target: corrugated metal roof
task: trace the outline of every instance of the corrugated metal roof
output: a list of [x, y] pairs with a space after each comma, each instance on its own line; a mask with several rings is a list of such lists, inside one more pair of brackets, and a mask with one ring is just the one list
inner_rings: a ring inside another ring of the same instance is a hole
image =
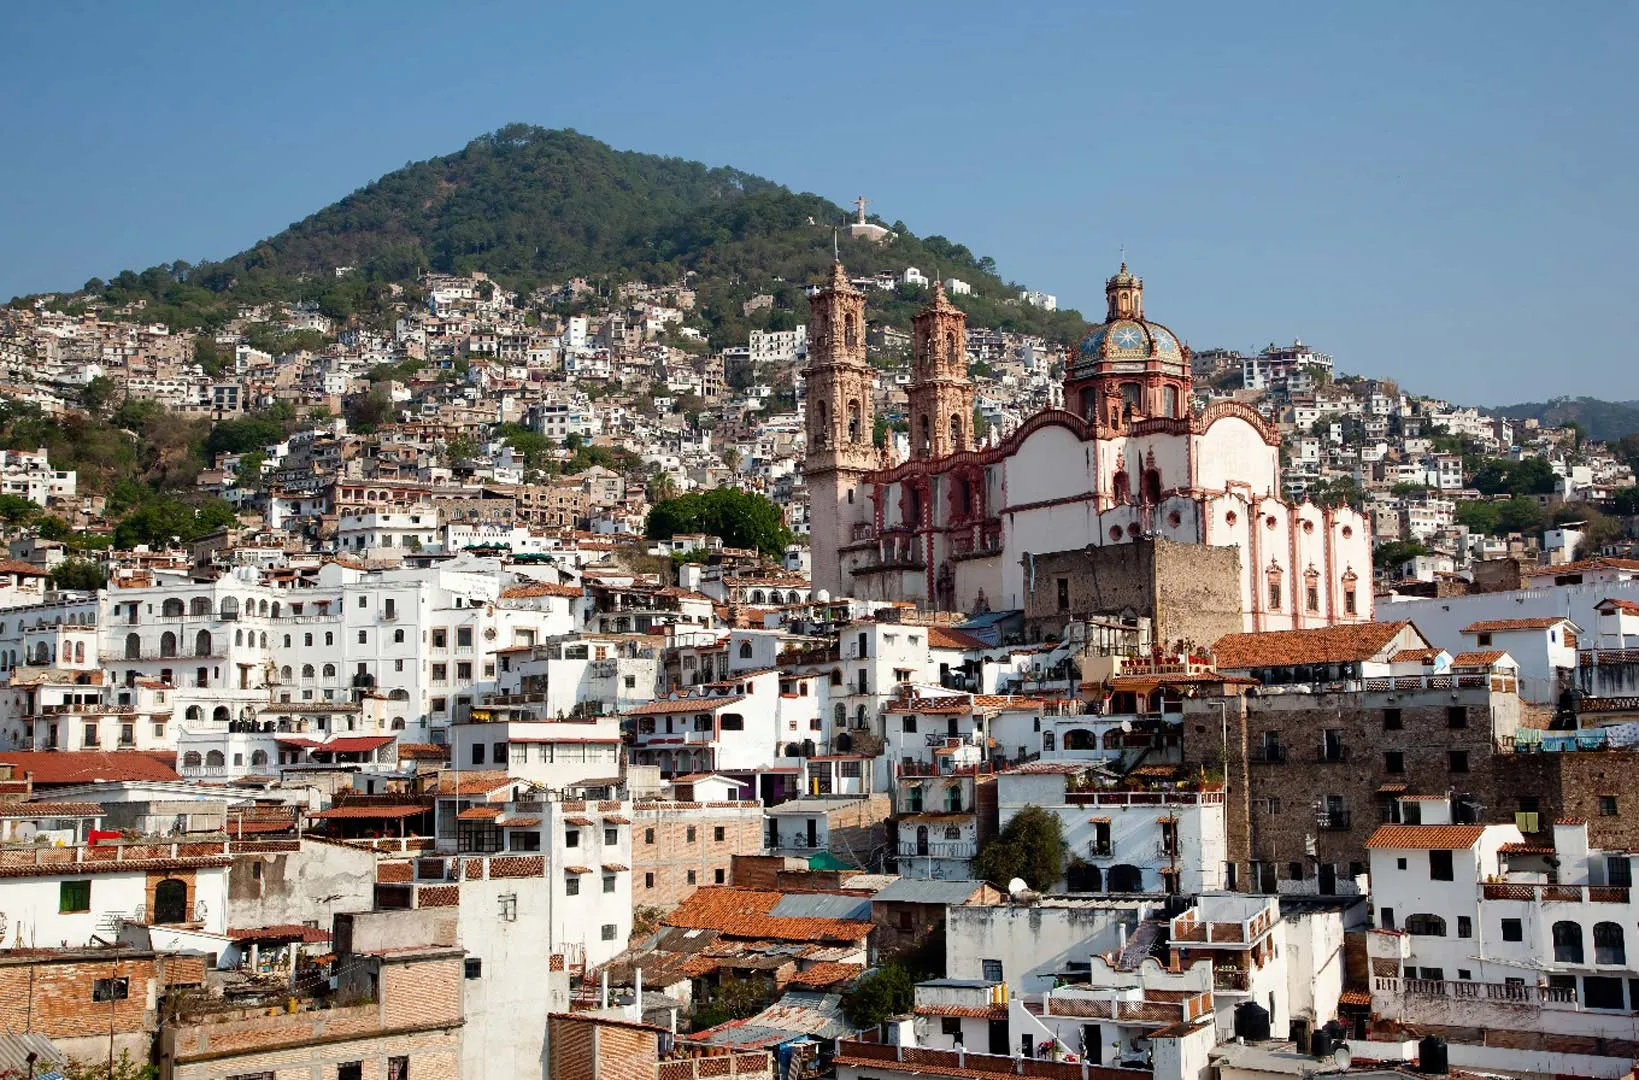
[[869, 921], [871, 917], [871, 899], [867, 897], [821, 893], [796, 893], [783, 895], [768, 914], [776, 917], [823, 918], [857, 921]]
[[872, 899], [882, 901], [934, 904], [960, 904], [965, 902], [982, 887], [982, 882], [971, 880], [919, 880], [902, 878], [878, 891]]
[[[24, 1075], [34, 1074], [40, 1080], [40, 1074], [50, 1067], [63, 1064], [66, 1060], [65, 1054], [46, 1036], [36, 1033], [0, 1034], [0, 1072]], [[30, 1053], [37, 1055], [37, 1060], [31, 1065], [27, 1058]]]

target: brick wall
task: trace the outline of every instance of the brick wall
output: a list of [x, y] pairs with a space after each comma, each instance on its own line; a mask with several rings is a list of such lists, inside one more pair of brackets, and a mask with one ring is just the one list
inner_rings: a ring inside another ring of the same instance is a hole
[[409, 1075], [415, 1080], [460, 1080], [460, 1029], [452, 1029], [349, 1039], [291, 1046], [269, 1051], [252, 1050], [228, 1056], [197, 1060], [162, 1058], [160, 1080], [223, 1080], [227, 1077], [268, 1071], [283, 1080], [336, 1079], [340, 1063], [361, 1062], [363, 1080], [386, 1080], [388, 1057], [409, 1057]]
[[760, 807], [714, 807], [703, 805], [683, 811], [670, 804], [637, 804], [632, 815], [632, 901], [634, 908], [653, 907], [667, 912], [681, 903], [698, 887], [732, 883], [734, 854], [760, 851], [764, 846], [764, 820]]
[[[1521, 708], [1517, 696], [1464, 689], [1455, 700], [1451, 691], [1421, 691], [1391, 695], [1351, 693], [1228, 698], [1228, 790], [1225, 804], [1231, 861], [1237, 864], [1238, 888], [1257, 888], [1249, 875], [1252, 860], [1274, 863], [1280, 883], [1287, 882], [1289, 863], [1302, 863], [1306, 877], [1314, 877], [1316, 861], [1336, 865], [1340, 876], [1354, 863], [1366, 863], [1365, 841], [1382, 822], [1390, 796], [1384, 785], [1402, 785], [1406, 794], [1472, 793], [1485, 808], [1486, 820], [1513, 821], [1505, 764], [1520, 757], [1497, 749], [1494, 731], [1513, 731]], [[1222, 731], [1215, 703], [1193, 702], [1184, 720], [1185, 761], [1212, 767], [1220, 761]], [[1340, 796], [1349, 815], [1346, 829], [1321, 828], [1317, 812], [1329, 796]], [[1317, 761], [1325, 729], [1339, 730], [1347, 758], [1337, 762]], [[1257, 762], [1266, 731], [1278, 732], [1285, 764]], [[1452, 771], [1451, 752], [1467, 753], [1467, 771]], [[1461, 706], [1466, 726], [1453, 729], [1448, 709]], [[1399, 729], [1387, 727], [1386, 710], [1399, 709]], [[1399, 754], [1400, 772], [1391, 772], [1390, 753]], [[1314, 837], [1315, 856], [1306, 855], [1306, 840]]]
[[462, 1018], [462, 985], [465, 963], [458, 955], [443, 958], [402, 962], [383, 962], [380, 975], [381, 1021], [389, 1027], [450, 1023], [459, 1024]]
[[658, 1055], [658, 1032], [633, 1025], [557, 1016], [552, 1016], [548, 1021], [549, 1076], [558, 1080], [655, 1080]]

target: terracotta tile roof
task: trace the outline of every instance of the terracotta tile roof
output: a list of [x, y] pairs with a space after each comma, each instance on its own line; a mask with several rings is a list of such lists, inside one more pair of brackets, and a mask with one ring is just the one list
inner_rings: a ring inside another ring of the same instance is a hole
[[928, 631], [928, 644], [930, 648], [969, 650], [985, 649], [989, 647], [981, 640], [963, 631], [940, 627], [930, 627]]
[[14, 764], [17, 776], [32, 772], [35, 786], [82, 784], [103, 781], [176, 781], [182, 779], [172, 766], [167, 764], [156, 755], [134, 751], [21, 751], [17, 752], [0, 752], [0, 763]]
[[457, 820], [487, 820], [494, 821], [500, 819], [502, 812], [502, 808], [498, 806], [476, 806], [460, 811], [457, 815]]
[[450, 756], [450, 749], [448, 745], [412, 743], [399, 742], [398, 747], [398, 755], [401, 760], [427, 760], [448, 761]]
[[1596, 605], [1596, 610], [1605, 613], [1618, 612], [1626, 614], [1639, 614], [1639, 602], [1614, 598], [1607, 598]]
[[1390, 657], [1390, 662], [1395, 663], [1425, 662], [1435, 660], [1443, 650], [1437, 647], [1401, 650]]
[[423, 805], [370, 805], [352, 806], [348, 805], [329, 809], [311, 814], [310, 817], [321, 820], [373, 820], [405, 818], [429, 812], [431, 808]]
[[578, 827], [591, 827], [595, 824], [592, 819], [584, 816], [566, 816], [563, 820], [566, 825], [572, 825]]
[[1237, 670], [1310, 664], [1366, 661], [1378, 656], [1403, 631], [1409, 627], [1416, 630], [1408, 620], [1389, 623], [1370, 623], [1348, 624], [1304, 630], [1228, 634], [1219, 639], [1211, 649], [1219, 670]]
[[580, 865], [569, 865], [565, 867], [565, 872], [579, 875], [592, 873], [591, 868]]
[[1369, 838], [1366, 845], [1368, 850], [1383, 849], [1410, 849], [1461, 850], [1471, 848], [1484, 834], [1484, 826], [1476, 825], [1382, 825]]
[[604, 863], [601, 868], [606, 872], [615, 873], [627, 872], [630, 868], [624, 864], [614, 863]]
[[706, 712], [744, 700], [744, 695], [721, 695], [658, 700], [629, 710], [625, 715], [632, 716], [663, 715]]
[[331, 941], [331, 932], [299, 924], [279, 924], [256, 928], [229, 929], [228, 936], [235, 941], [298, 941], [312, 943]]
[[871, 922], [828, 918], [788, 916], [778, 917], [768, 914], [785, 895], [779, 892], [712, 886], [698, 889], [662, 920], [668, 925], [688, 928], [714, 930], [737, 937], [765, 938], [782, 941], [864, 941], [871, 933]]
[[441, 795], [463, 795], [486, 794], [507, 785], [510, 779], [509, 775], [503, 771], [458, 772], [453, 770], [445, 770], [440, 773], [434, 789], [435, 793]]
[[1639, 560], [1625, 559], [1600, 556], [1557, 565], [1540, 566], [1525, 568], [1522, 572], [1525, 576], [1532, 577], [1548, 576], [1600, 569], [1612, 569], [1634, 571], [1639, 571]]
[[49, 577], [49, 572], [30, 563], [17, 560], [0, 560], [0, 574], [9, 574], [22, 576]]
[[536, 582], [512, 586], [505, 589], [499, 594], [499, 599], [517, 599], [545, 597], [581, 598], [584, 594], [580, 587]]
[[914, 1015], [929, 1016], [971, 1018], [976, 1019], [1005, 1018], [1007, 1013], [1007, 1005], [973, 1006], [946, 1004], [922, 1004], [914, 1006], [913, 1011]]
[[1585, 826], [1587, 823], [1586, 819], [1570, 817], [1556, 819], [1555, 826]]
[[1488, 668], [1509, 656], [1504, 650], [1482, 650], [1478, 651], [1461, 652], [1452, 658], [1452, 668]]
[[12, 819], [58, 817], [96, 817], [103, 816], [105, 811], [101, 804], [86, 802], [41, 802], [0, 803], [0, 818]]
[[863, 969], [863, 965], [856, 963], [822, 962], [813, 964], [795, 975], [792, 979], [790, 985], [803, 988], [824, 989], [853, 979], [858, 976]]
[[974, 706], [980, 708], [1005, 709], [1032, 709], [1044, 707], [1045, 702], [1039, 698], [1010, 695], [994, 695], [978, 694], [973, 696], [972, 701]]
[[1547, 629], [1569, 620], [1562, 617], [1543, 617], [1541, 618], [1527, 618], [1484, 620], [1474, 622], [1462, 628], [1459, 632], [1465, 634], [1537, 630]]
[[1369, 1006], [1371, 1002], [1371, 996], [1369, 990], [1355, 989], [1346, 989], [1340, 995], [1338, 1004], [1353, 1006]]

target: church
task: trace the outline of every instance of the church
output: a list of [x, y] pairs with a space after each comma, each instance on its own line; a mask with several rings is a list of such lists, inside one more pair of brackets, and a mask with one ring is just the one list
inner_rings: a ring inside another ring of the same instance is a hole
[[872, 444], [874, 372], [865, 358], [865, 300], [839, 264], [811, 299], [805, 421], [813, 586], [835, 595], [914, 602], [921, 608], [973, 613], [1027, 608], [1042, 586], [1036, 570], [1050, 557], [1098, 565], [1107, 548], [1163, 542], [1231, 549], [1243, 631], [1287, 630], [1372, 620], [1371, 541], [1368, 518], [1353, 510], [1282, 499], [1278, 431], [1254, 409], [1230, 400], [1192, 410], [1190, 349], [1174, 332], [1144, 315], [1144, 283], [1123, 265], [1106, 283], [1107, 320], [1089, 328], [1067, 361], [1063, 408], [1041, 410], [995, 446], [977, 446], [972, 429], [973, 390], [967, 376], [966, 317], [936, 284], [930, 303], [914, 317], [909, 397], [910, 457], [893, 463]]

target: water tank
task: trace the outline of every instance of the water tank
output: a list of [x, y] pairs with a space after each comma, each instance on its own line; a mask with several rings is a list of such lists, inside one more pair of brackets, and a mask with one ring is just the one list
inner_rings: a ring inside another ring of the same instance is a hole
[[1330, 1056], [1335, 1046], [1328, 1032], [1322, 1027], [1314, 1030], [1310, 1036], [1308, 1053], [1312, 1058], [1325, 1058]]
[[1294, 1044], [1295, 1051], [1299, 1054], [1305, 1055], [1309, 1054], [1310, 1032], [1310, 1021], [1306, 1018], [1297, 1017], [1292, 1019], [1290, 1023], [1290, 1037]]
[[1270, 1017], [1268, 1011], [1255, 1002], [1244, 1002], [1236, 1008], [1234, 1015], [1234, 1031], [1236, 1036], [1248, 1043], [1262, 1042], [1270, 1039]]
[[1429, 1074], [1443, 1075], [1448, 1072], [1448, 1050], [1445, 1038], [1429, 1034], [1419, 1041], [1419, 1071]]

